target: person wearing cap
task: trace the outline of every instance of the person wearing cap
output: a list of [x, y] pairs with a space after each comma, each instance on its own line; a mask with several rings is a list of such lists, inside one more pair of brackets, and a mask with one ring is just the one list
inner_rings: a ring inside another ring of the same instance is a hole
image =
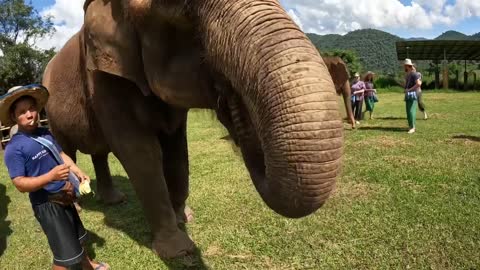
[[379, 101], [378, 100], [376, 96], [376, 90], [374, 86], [373, 80], [373, 76], [375, 73], [368, 71], [364, 78], [365, 90], [365, 98], [366, 111], [368, 111], [370, 115], [369, 114], [369, 119], [373, 119], [373, 113], [375, 102]]
[[416, 115], [417, 105], [418, 99], [417, 90], [421, 85], [421, 74], [417, 72], [411, 60], [407, 58], [404, 62], [404, 69], [406, 73], [405, 91], [405, 97], [407, 118], [409, 127], [408, 133], [411, 134], [417, 131], [415, 126], [416, 120]]
[[362, 107], [364, 96], [365, 89], [365, 85], [363, 81], [360, 80], [360, 76], [358, 72], [354, 73], [354, 78], [351, 85], [352, 97], [352, 111], [354, 115], [355, 121], [356, 119], [356, 124], [360, 124], [359, 120], [360, 121], [362, 117]]
[[[14, 185], [20, 192], [29, 192], [29, 198], [33, 209], [34, 215], [45, 233], [51, 250], [53, 254], [53, 269], [66, 269], [72, 266], [76, 266], [85, 269], [94, 269], [101, 270], [110, 269], [107, 264], [94, 262], [90, 260], [83, 246], [87, 233], [73, 204], [76, 196], [74, 186], [69, 180], [70, 170], [81, 181], [90, 181], [89, 177], [75, 165], [71, 158], [66, 155], [48, 130], [39, 126], [39, 113], [45, 105], [49, 96], [46, 88], [41, 85], [28, 85], [11, 88], [5, 95], [0, 97], [0, 121], [6, 126], [18, 125], [18, 131], [11, 139], [7, 145], [4, 154], [5, 163]], [[58, 152], [56, 157], [52, 148]], [[63, 164], [57, 161], [61, 157]]]

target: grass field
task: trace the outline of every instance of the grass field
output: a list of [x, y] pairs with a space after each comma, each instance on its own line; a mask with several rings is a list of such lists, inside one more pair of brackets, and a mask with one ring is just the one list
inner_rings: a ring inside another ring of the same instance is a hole
[[[296, 220], [279, 217], [266, 207], [254, 189], [242, 162], [229, 142], [219, 139], [227, 133], [207, 111], [190, 112], [188, 129], [190, 155], [191, 193], [188, 202], [195, 212], [195, 221], [186, 228], [198, 246], [197, 255], [174, 261], [162, 261], [149, 249], [150, 234], [141, 210], [124, 171], [115, 158], [111, 157], [111, 170], [117, 184], [130, 197], [125, 204], [107, 207], [98, 203], [92, 198], [85, 200], [81, 216], [85, 225], [91, 232], [90, 254], [98, 260], [109, 262], [113, 269], [180, 269], [189, 267], [199, 269], [480, 269], [480, 93], [430, 92], [424, 95], [430, 119], [417, 121], [417, 133], [408, 136], [403, 97], [401, 93], [387, 93], [380, 91], [374, 120], [364, 120], [357, 130], [350, 130], [346, 123], [344, 167], [335, 192], [323, 208], [306, 218]], [[0, 245], [0, 269], [50, 269], [51, 258], [46, 239], [32, 214], [27, 194], [20, 194], [11, 183], [3, 163], [2, 153], [0, 176], [0, 235], [7, 238], [6, 249]], [[79, 164], [95, 179], [94, 172], [88, 156], [79, 155]]]

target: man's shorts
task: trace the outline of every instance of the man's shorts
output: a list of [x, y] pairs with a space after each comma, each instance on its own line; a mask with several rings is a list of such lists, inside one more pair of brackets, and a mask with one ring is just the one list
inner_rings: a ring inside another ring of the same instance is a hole
[[80, 263], [84, 255], [84, 250], [81, 244], [86, 240], [87, 233], [73, 204], [68, 206], [63, 206], [59, 204], [51, 202], [47, 202], [42, 204], [33, 206], [34, 213], [48, 239], [49, 245], [54, 257], [53, 262], [55, 265], [67, 267]]

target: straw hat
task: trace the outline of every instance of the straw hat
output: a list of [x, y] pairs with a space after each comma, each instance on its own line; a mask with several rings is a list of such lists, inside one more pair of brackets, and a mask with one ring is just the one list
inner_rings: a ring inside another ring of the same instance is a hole
[[371, 71], [368, 71], [366, 75], [371, 75], [369, 74], [374, 75], [375, 75], [375, 73]]
[[360, 75], [357, 71], [354, 75], [354, 77], [360, 77]]
[[414, 63], [412, 63], [411, 59], [407, 58], [404, 60], [404, 65], [414, 66]]
[[9, 89], [6, 94], [0, 97], [0, 120], [3, 125], [7, 126], [11, 126], [16, 123], [11, 119], [10, 114], [10, 108], [13, 103], [21, 97], [26, 96], [30, 96], [36, 100], [37, 106], [37, 110], [41, 111], [45, 105], [48, 99], [49, 95], [47, 89], [43, 86], [39, 84], [32, 84], [24, 86], [16, 86]]

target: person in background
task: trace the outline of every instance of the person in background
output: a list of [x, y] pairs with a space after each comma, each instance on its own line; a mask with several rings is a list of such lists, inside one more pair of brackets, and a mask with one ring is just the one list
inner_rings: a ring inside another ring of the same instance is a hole
[[421, 73], [417, 71], [415, 65], [413, 65], [413, 71], [417, 73], [420, 81], [420, 85], [416, 90], [417, 99], [418, 105], [419, 110], [423, 113], [424, 119], [425, 120], [429, 119], [428, 118], [425, 106], [425, 103], [423, 102], [421, 85], [422, 77]]
[[370, 115], [369, 114], [369, 119], [373, 119], [373, 114], [375, 103], [379, 100], [376, 96], [376, 90], [374, 86], [373, 79], [374, 81], [373, 76], [375, 73], [368, 71], [364, 78], [365, 90], [365, 99], [364, 97], [366, 107], [366, 111], [368, 111]]
[[360, 76], [358, 72], [354, 74], [354, 78], [351, 85], [352, 97], [352, 109], [356, 122], [354, 123], [359, 124], [361, 123], [359, 122], [362, 118], [362, 106], [364, 98], [365, 86], [364, 82], [360, 80]]
[[411, 134], [416, 132], [416, 125], [415, 127], [416, 119], [416, 114], [418, 97], [417, 96], [417, 90], [421, 85], [421, 75], [415, 70], [414, 65], [411, 60], [407, 58], [404, 62], [404, 69], [406, 73], [405, 92], [406, 111], [409, 128], [408, 133]]

